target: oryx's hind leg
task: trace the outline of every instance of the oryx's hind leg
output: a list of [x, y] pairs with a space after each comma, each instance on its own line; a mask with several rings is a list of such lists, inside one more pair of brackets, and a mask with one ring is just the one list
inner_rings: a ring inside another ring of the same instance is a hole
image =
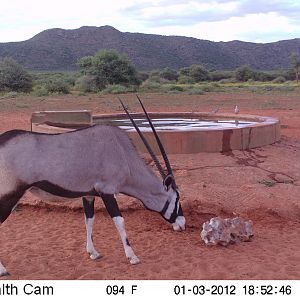
[[[25, 192], [27, 188], [27, 187], [23, 186], [19, 186], [19, 187], [15, 189], [16, 190], [1, 196], [0, 197], [0, 225], [7, 219], [16, 206], [18, 202]], [[0, 276], [4, 276], [9, 275], [9, 274], [1, 262], [0, 263]]]
[[85, 215], [85, 219], [87, 238], [87, 242], [86, 247], [87, 251], [90, 255], [90, 258], [94, 260], [102, 257], [102, 255], [95, 250], [93, 243], [93, 226], [95, 217], [94, 212], [94, 204], [95, 198], [93, 197], [83, 197], [83, 203]]
[[101, 194], [102, 199], [109, 214], [112, 218], [114, 222], [120, 236], [125, 252], [126, 256], [129, 260], [131, 264], [138, 264], [140, 261], [138, 257], [135, 254], [133, 250], [130, 245], [129, 241], [126, 234], [124, 218], [122, 216], [115, 198], [114, 195], [108, 194]]

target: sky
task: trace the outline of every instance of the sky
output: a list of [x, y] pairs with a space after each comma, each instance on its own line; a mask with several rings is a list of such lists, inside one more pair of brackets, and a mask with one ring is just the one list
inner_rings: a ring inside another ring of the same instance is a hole
[[26, 40], [44, 30], [53, 28], [74, 29], [83, 26], [99, 26], [110, 25], [123, 32], [135, 32], [165, 35], [179, 35], [214, 41], [226, 41], [237, 40], [264, 43], [296, 38], [300, 38], [300, 0], [217, 0], [213, 1], [209, 0], [202, 1], [174, 0], [88, 0], [81, 1], [71, 0], [0, 0], [0, 43]]

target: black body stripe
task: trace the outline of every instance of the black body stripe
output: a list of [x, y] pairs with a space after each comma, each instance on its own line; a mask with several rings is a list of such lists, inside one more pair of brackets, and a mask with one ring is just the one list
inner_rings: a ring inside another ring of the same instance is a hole
[[82, 198], [83, 202], [83, 205], [86, 218], [93, 218], [94, 214], [94, 203], [95, 199], [94, 197], [92, 201], [88, 200], [84, 197]]
[[62, 197], [69, 198], [75, 198], [89, 195], [90, 196], [96, 196], [98, 195], [96, 191], [95, 190], [87, 191], [74, 191], [68, 190], [50, 182], [45, 180], [37, 182], [36, 182], [31, 185], [39, 188], [51, 194]]
[[24, 194], [28, 187], [29, 186], [21, 184], [13, 191], [7, 194], [2, 196], [0, 199], [0, 222], [3, 223], [8, 217], [11, 213], [13, 208]]
[[101, 194], [101, 199], [102, 197], [105, 206], [109, 214], [112, 218], [115, 217], [122, 216], [121, 212], [120, 211], [116, 200], [114, 196], [115, 195], [109, 194]]
[[0, 146], [4, 146], [7, 142], [17, 136], [19, 136], [19, 135], [28, 133], [27, 131], [21, 130], [12, 130], [10, 131], [4, 132], [4, 133], [0, 135]]

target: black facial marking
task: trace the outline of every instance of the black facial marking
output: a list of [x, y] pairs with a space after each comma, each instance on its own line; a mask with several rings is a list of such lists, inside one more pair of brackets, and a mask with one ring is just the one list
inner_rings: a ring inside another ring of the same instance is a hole
[[180, 203], [179, 206], [178, 216], [183, 216], [183, 211]]
[[[165, 218], [164, 214], [165, 214], [169, 206], [170, 202], [168, 200], [165, 204], [161, 212], [160, 213], [163, 217], [163, 218], [167, 220], [168, 222], [173, 223], [176, 221], [177, 216], [183, 216], [183, 212], [181, 206], [179, 202], [180, 196], [178, 192], [176, 191], [177, 196], [176, 199], [175, 205], [172, 213], [169, 219]], [[179, 209], [178, 207], [179, 204]]]
[[167, 201], [164, 206], [161, 212], [159, 213], [164, 216], [164, 215], [166, 212], [169, 206], [170, 202], [168, 201]]
[[170, 223], [174, 223], [175, 222], [178, 215], [177, 210], [179, 203], [179, 197], [177, 197], [176, 200], [173, 212], [172, 213], [169, 220]]
[[111, 218], [120, 216], [120, 217], [122, 216], [120, 211], [116, 200], [114, 196], [115, 195], [107, 194], [101, 194], [101, 199], [102, 197], [105, 206], [108, 212], [111, 217]]
[[130, 246], [130, 244], [128, 238], [126, 238], [126, 245], [129, 246]]
[[94, 202], [95, 201], [94, 197], [92, 201], [87, 200], [84, 196], [82, 199], [83, 201], [83, 205], [86, 218], [93, 218], [94, 214]]
[[36, 182], [31, 185], [39, 188], [51, 194], [62, 197], [69, 198], [75, 198], [84, 196], [89, 195], [96, 196], [96, 191], [93, 190], [89, 191], [74, 191], [68, 190], [50, 182], [45, 180], [37, 182]]

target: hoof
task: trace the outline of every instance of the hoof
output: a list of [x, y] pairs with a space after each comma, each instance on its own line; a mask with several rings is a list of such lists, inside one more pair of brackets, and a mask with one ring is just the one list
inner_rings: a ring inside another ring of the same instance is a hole
[[136, 256], [133, 257], [129, 259], [129, 260], [132, 265], [135, 265], [140, 263], [140, 261], [138, 257]]
[[91, 254], [90, 257], [92, 260], [97, 260], [102, 258], [104, 256], [98, 253], [96, 254]]
[[10, 276], [12, 275], [8, 272], [3, 272], [5, 273], [1, 273], [0, 276]]

